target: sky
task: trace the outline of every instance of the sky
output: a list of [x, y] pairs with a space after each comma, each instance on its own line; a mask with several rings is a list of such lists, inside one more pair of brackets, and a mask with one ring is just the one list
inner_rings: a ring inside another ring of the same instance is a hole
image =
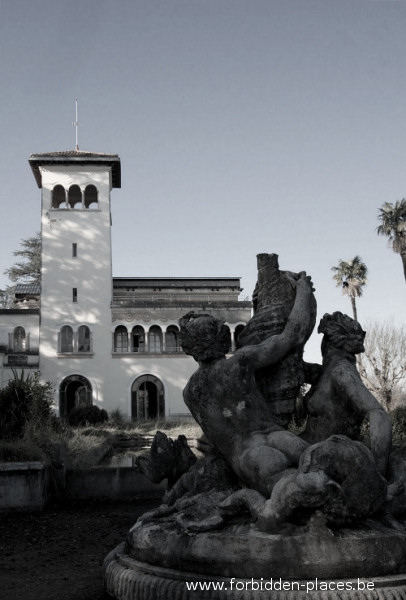
[[[0, 288], [9, 283], [3, 272], [15, 262], [13, 251], [40, 229], [40, 194], [27, 161], [30, 154], [75, 149], [75, 98], [79, 99], [79, 150], [119, 154], [121, 159], [122, 188], [112, 190], [113, 276], [124, 277], [240, 276], [243, 289], [241, 299], [251, 296], [256, 278], [256, 254], [277, 252], [281, 269], [311, 273], [316, 289], [319, 316], [337, 310], [351, 314], [350, 301], [333, 282], [331, 267], [358, 254], [367, 265], [370, 277], [358, 303], [358, 317], [362, 325], [381, 320], [405, 323], [405, 283], [400, 259], [376, 233], [378, 209], [385, 202], [395, 202], [406, 195], [406, 0], [68, 0], [0, 0], [0, 121], [2, 148], [0, 165], [2, 230], [0, 241]], [[321, 335], [315, 334], [308, 344], [306, 359], [318, 360]]]

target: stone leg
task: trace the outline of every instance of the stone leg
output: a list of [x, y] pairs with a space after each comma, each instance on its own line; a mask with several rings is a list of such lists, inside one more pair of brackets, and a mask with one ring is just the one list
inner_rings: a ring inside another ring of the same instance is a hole
[[341, 494], [341, 489], [339, 485], [331, 480], [323, 471], [315, 471], [308, 473], [290, 473], [280, 479], [275, 485], [271, 497], [258, 512], [257, 526], [259, 530], [269, 532], [274, 532], [278, 531], [283, 523], [291, 520], [297, 508], [317, 508], [321, 506], [335, 494]]

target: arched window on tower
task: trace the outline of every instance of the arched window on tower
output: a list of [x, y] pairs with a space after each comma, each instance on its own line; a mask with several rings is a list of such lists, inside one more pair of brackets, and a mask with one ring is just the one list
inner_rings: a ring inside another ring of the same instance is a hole
[[60, 335], [60, 342], [59, 344], [60, 352], [63, 353], [73, 352], [73, 332], [72, 327], [66, 325], [61, 328]]
[[78, 352], [87, 352], [87, 353], [91, 351], [91, 338], [90, 331], [89, 327], [83, 325], [78, 328]]
[[170, 325], [167, 329], [165, 335], [165, 344], [166, 352], [172, 353], [180, 351], [179, 338], [179, 331], [178, 327], [174, 325]]
[[114, 336], [114, 352], [128, 352], [128, 334], [126, 326], [119, 326], [115, 329]]
[[97, 188], [93, 185], [89, 185], [85, 187], [84, 198], [84, 205], [85, 209], [97, 209], [98, 207], [98, 193]]
[[61, 208], [67, 208], [66, 201], [66, 195], [64, 187], [61, 185], [57, 185], [53, 188], [52, 193], [52, 208], [56, 209]]
[[160, 326], [152, 326], [149, 331], [149, 352], [154, 353], [162, 353], [162, 332]]
[[79, 186], [77, 185], [73, 185], [69, 188], [68, 197], [68, 202], [71, 209], [77, 208], [81, 209], [82, 207], [82, 194]]

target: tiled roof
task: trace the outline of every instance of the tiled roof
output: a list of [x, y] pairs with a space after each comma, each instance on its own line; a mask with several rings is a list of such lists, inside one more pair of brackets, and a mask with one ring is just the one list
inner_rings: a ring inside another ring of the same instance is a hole
[[193, 277], [157, 277], [151, 278], [143, 277], [139, 278], [121, 277], [113, 277], [113, 288], [118, 290], [121, 288], [172, 288], [178, 288], [182, 289], [186, 287], [189, 289], [196, 289], [200, 288], [207, 289], [218, 289], [223, 288], [240, 289], [240, 277], [203, 277], [199, 278]]
[[119, 158], [118, 154], [94, 153], [96, 152], [69, 150], [68, 151], [64, 151], [41, 153], [37, 153], [31, 154], [29, 160], [34, 159], [51, 157], [56, 158], [72, 157], [77, 158]]
[[40, 284], [34, 283], [30, 283], [32, 284], [17, 284], [15, 288], [15, 295], [39, 295], [41, 291]]
[[63, 151], [43, 153], [31, 154], [29, 158], [29, 162], [38, 186], [40, 189], [42, 186], [42, 179], [39, 167], [43, 165], [51, 165], [55, 164], [64, 165], [74, 164], [81, 165], [97, 164], [110, 166], [112, 169], [112, 186], [116, 188], [121, 188], [121, 168], [120, 159], [117, 154], [112, 154], [100, 153], [76, 150]]

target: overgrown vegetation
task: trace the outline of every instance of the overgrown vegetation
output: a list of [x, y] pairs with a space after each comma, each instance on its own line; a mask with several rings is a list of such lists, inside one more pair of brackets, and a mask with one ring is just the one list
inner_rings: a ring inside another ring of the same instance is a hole
[[191, 439], [196, 439], [203, 435], [200, 428], [192, 418], [173, 421], [160, 420], [140, 422], [127, 422], [118, 408], [109, 416], [106, 411], [95, 406], [78, 407], [70, 413], [69, 423], [57, 419], [53, 414], [52, 406], [53, 398], [53, 385], [49, 383], [40, 383], [38, 373], [26, 375], [15, 371], [14, 377], [0, 393], [0, 461], [48, 461], [59, 457], [62, 447], [67, 468], [88, 468], [96, 466], [110, 453], [118, 438], [152, 437], [158, 429], [174, 438], [182, 434]]
[[40, 384], [38, 372], [25, 376], [23, 370], [20, 375], [14, 370], [14, 379], [9, 382], [6, 387], [0, 390], [0, 437], [7, 440], [20, 439], [27, 435], [31, 435], [37, 431], [48, 428], [52, 420], [53, 385], [49, 382]]
[[[68, 457], [68, 468], [90, 468], [98, 465], [108, 454], [112, 454], [111, 450], [118, 438], [152, 438], [158, 429], [175, 440], [179, 435], [184, 435], [190, 440], [198, 440], [202, 435], [201, 429], [193, 419], [165, 420], [165, 419], [151, 421], [131, 422], [116, 422], [116, 414], [108, 421], [98, 425], [73, 428], [71, 437], [67, 439]], [[127, 456], [135, 456], [146, 450], [135, 449], [126, 451]]]
[[103, 459], [108, 455], [111, 449], [112, 439], [110, 434], [104, 430], [100, 429], [97, 433], [93, 433], [83, 428], [79, 427], [72, 430], [71, 435], [66, 439], [67, 453], [67, 467], [71, 469], [85, 469], [94, 467], [100, 464]]
[[53, 394], [53, 386], [50, 382], [44, 383], [39, 382], [39, 373], [25, 375], [23, 370], [20, 374], [13, 370], [14, 378], [0, 392], [0, 460], [8, 461], [13, 460], [43, 460], [47, 457], [44, 448], [49, 442], [55, 421], [52, 408]]
[[76, 426], [95, 425], [103, 423], [108, 421], [109, 417], [107, 411], [98, 407], [94, 405], [90, 405], [86, 406], [78, 406], [73, 409], [69, 415], [69, 419], [68, 420], [70, 425], [75, 427]]

